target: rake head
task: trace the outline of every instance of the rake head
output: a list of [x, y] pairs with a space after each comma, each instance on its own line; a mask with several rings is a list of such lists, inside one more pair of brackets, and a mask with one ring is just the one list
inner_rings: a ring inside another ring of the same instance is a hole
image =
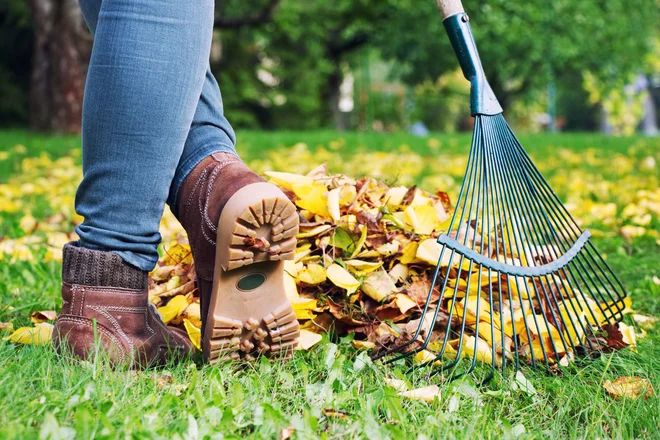
[[419, 327], [409, 340], [386, 353], [396, 355], [391, 361], [413, 355], [424, 364], [436, 367], [435, 373], [462, 365], [470, 372], [480, 363], [504, 368], [509, 361], [519, 367], [521, 363], [552, 365], [566, 362], [581, 354], [595, 353], [607, 348], [598, 337], [601, 329], [614, 331], [613, 325], [622, 318], [626, 305], [624, 288], [589, 240], [590, 231], [580, 229], [528, 156], [501, 115], [477, 115], [466, 174], [447, 234], [438, 236], [438, 261], [427, 300], [421, 313]]
[[[501, 109], [485, 79], [465, 14], [460, 12], [445, 18], [445, 25], [466, 77], [472, 82], [472, 107], [475, 123], [466, 174], [447, 233], [438, 237], [438, 262], [427, 299], [419, 318], [419, 326], [414, 334], [404, 336], [393, 348], [377, 356], [391, 355], [389, 362], [411, 356], [419, 363], [433, 368], [431, 374], [452, 370], [451, 379], [471, 372], [479, 365], [487, 366], [485, 381], [489, 380], [497, 368], [512, 363], [518, 368], [521, 364], [553, 366], [565, 364], [577, 356], [599, 352], [612, 346], [600, 335], [604, 330], [610, 336], [618, 331], [616, 323], [621, 320], [627, 303], [623, 286], [589, 240], [591, 233], [580, 228], [535, 166], [501, 115]], [[450, 1], [440, 0], [441, 8]]]

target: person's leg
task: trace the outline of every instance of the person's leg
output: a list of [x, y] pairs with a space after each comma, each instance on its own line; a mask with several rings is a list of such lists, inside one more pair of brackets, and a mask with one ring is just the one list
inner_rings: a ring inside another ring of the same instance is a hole
[[[213, 22], [213, 0], [180, 1], [82, 0], [81, 5], [86, 19], [95, 34], [94, 46], [87, 79], [83, 109], [83, 179], [76, 196], [76, 209], [85, 219], [76, 230], [80, 237], [79, 245], [90, 249], [111, 251], [121, 256], [123, 260], [142, 270], [151, 270], [158, 259], [157, 248], [160, 241], [158, 230], [160, 219], [198, 107], [202, 90], [206, 83]], [[228, 128], [226, 147], [234, 146], [230, 128]]]
[[205, 79], [210, 49], [213, 15], [213, 0], [180, 1], [146, 0], [80, 0], [85, 18], [95, 35], [94, 45], [87, 79], [83, 109], [83, 180], [76, 195], [76, 209], [85, 219], [77, 229], [80, 241], [64, 246], [62, 288], [63, 305], [53, 330], [53, 342], [58, 351], [69, 351], [84, 359], [94, 355], [97, 337], [113, 363], [143, 366], [162, 363], [189, 353], [192, 346], [185, 334], [164, 324], [148, 298], [147, 273], [157, 262], [158, 228], [171, 183], [180, 160]]
[[234, 131], [224, 114], [222, 98], [219, 86], [209, 66], [206, 72], [205, 80], [183, 151], [172, 182], [168, 199], [168, 203], [175, 212], [178, 194], [183, 182], [197, 164], [214, 153], [226, 153], [231, 156], [238, 156], [235, 149], [236, 137]]

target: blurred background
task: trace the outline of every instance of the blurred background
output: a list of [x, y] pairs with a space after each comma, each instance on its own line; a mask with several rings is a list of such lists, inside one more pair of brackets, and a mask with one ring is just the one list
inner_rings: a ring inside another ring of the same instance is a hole
[[[211, 66], [221, 86], [228, 118], [236, 128], [303, 130], [324, 128], [370, 131], [409, 131], [422, 135], [430, 131], [451, 132], [469, 130], [468, 83], [462, 78], [433, 0], [216, 0], [215, 32], [211, 56]], [[512, 124], [520, 131], [598, 131], [619, 135], [638, 133], [657, 136], [660, 117], [660, 0], [491, 0], [478, 2], [466, 0], [486, 73]], [[84, 82], [92, 44], [76, 0], [1, 0], [0, 5], [0, 127], [71, 133], [79, 133]]]

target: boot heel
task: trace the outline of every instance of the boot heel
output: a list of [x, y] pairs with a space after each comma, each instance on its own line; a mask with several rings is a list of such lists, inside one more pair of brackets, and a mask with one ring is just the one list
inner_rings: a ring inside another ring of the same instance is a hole
[[234, 194], [223, 209], [218, 225], [216, 260], [212, 292], [202, 345], [205, 358], [211, 363], [227, 359], [239, 359], [250, 360], [261, 354], [271, 357], [290, 357], [300, 334], [295, 314], [285, 293], [283, 260], [294, 258], [298, 228], [298, 216], [295, 207], [277, 187], [267, 183], [254, 183], [243, 188]]

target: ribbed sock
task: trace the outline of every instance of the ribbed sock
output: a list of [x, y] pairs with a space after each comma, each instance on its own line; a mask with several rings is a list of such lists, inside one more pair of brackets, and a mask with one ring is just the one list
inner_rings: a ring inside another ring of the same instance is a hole
[[148, 273], [125, 263], [120, 256], [111, 252], [94, 250], [81, 247], [74, 242], [64, 245], [63, 252], [62, 278], [65, 283], [93, 286], [114, 287], [132, 289], [147, 289]]

